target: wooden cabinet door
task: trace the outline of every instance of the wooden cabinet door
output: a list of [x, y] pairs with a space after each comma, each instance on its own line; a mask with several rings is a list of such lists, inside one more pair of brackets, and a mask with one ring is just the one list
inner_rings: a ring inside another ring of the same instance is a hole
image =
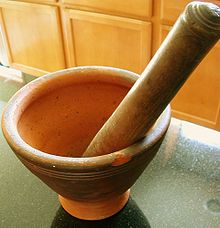
[[[178, 93], [174, 99], [171, 104], [173, 115], [176, 117], [197, 123], [220, 131], [220, 76], [219, 69], [220, 47], [220, 41], [214, 47], [208, 54], [196, 69], [190, 77], [183, 87]], [[162, 26], [161, 33], [161, 39], [165, 38], [171, 28], [172, 27], [166, 26]]]
[[68, 59], [70, 66], [93, 65], [100, 65], [111, 66], [125, 69], [140, 73], [144, 68], [150, 59], [151, 57], [151, 23], [137, 20], [102, 14], [75, 10], [66, 10], [67, 29], [68, 50], [70, 51]]
[[62, 35], [58, 8], [54, 6], [36, 4], [10, 1], [0, 3], [0, 16], [1, 28], [4, 32], [9, 54], [11, 65], [21, 70], [26, 73], [38, 76], [49, 72], [58, 70], [66, 67], [62, 39]]

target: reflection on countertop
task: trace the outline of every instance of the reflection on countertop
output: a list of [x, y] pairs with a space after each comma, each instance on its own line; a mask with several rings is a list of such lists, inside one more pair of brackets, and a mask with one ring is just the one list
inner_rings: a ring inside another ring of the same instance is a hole
[[[56, 194], [25, 168], [13, 153], [7, 144], [0, 130], [0, 181], [1, 185], [0, 190], [0, 227], [4, 228], [13, 227], [46, 227], [111, 227], [115, 228], [120, 227], [150, 227], [154, 228], [177, 227], [210, 227], [215, 228], [219, 227], [220, 221], [220, 133], [215, 131], [186, 122], [175, 119], [172, 119], [170, 127], [158, 153], [154, 159], [131, 189], [131, 197], [125, 208], [120, 212], [111, 218], [95, 222], [83, 221], [72, 217], [61, 208]], [[0, 116], [6, 103], [2, 101], [0, 103]]]
[[70, 215], [60, 206], [60, 207], [56, 213], [56, 215], [53, 220], [51, 227], [52, 228], [65, 228], [70, 227], [85, 228], [89, 228], [93, 227], [98, 228], [112, 228], [123, 227], [121, 228], [131, 227], [135, 228], [136, 227], [146, 228], [150, 228], [150, 225], [147, 219], [143, 213], [139, 208], [133, 199], [130, 197], [127, 203], [123, 209], [112, 217], [97, 221], [90, 221], [82, 220], [75, 218]]

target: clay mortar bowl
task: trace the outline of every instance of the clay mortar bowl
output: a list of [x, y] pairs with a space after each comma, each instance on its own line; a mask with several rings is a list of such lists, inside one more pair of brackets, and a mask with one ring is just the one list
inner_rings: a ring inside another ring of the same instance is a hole
[[130, 188], [135, 182], [155, 155], [169, 126], [170, 118], [170, 106], [165, 110], [145, 137], [137, 143], [122, 150], [101, 156], [84, 158], [80, 157], [98, 130], [111, 114], [137, 79], [138, 75], [129, 71], [108, 67], [77, 67], [70, 69], [64, 70], [46, 75], [35, 80], [25, 86], [12, 97], [5, 110], [2, 119], [3, 133], [8, 143], [17, 156], [25, 166], [58, 194], [62, 206], [72, 215], [82, 219], [93, 220], [106, 218], [118, 212], [127, 202]]

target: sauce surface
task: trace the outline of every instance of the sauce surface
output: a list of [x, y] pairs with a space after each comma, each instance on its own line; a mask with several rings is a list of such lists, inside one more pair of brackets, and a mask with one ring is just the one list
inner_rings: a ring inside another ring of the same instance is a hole
[[130, 89], [128, 87], [104, 82], [87, 82], [89, 83], [75, 84], [55, 90], [39, 98], [27, 107], [27, 108], [22, 115], [18, 123], [18, 130], [20, 135], [24, 141], [33, 147], [44, 152], [60, 156], [76, 157], [80, 157], [97, 132], [110, 116]]

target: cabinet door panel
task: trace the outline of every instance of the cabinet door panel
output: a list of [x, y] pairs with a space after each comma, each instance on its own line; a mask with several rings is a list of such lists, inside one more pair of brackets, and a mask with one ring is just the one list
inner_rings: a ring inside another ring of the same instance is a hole
[[[178, 93], [174, 99], [171, 104], [174, 116], [187, 120], [213, 128], [220, 130], [220, 126], [218, 125], [220, 102], [220, 84], [219, 69], [220, 47], [220, 41], [214, 47], [208, 54], [193, 73], [183, 87]], [[162, 40], [168, 33], [171, 27], [167, 26], [162, 26], [161, 33]]]
[[68, 35], [69, 45], [69, 49], [73, 48], [72, 52], [74, 55], [70, 56], [72, 65], [101, 65], [112, 66], [126, 69], [140, 73], [144, 68], [151, 56], [151, 24], [149, 23], [137, 20], [106, 15], [72, 10], [70, 10], [66, 12], [69, 20], [69, 31]]
[[40, 75], [46, 72], [54, 71], [60, 69], [65, 68], [65, 61], [62, 40], [62, 35], [60, 27], [60, 21], [57, 7], [51, 6], [17, 2], [8, 2], [4, 4], [0, 4], [1, 10], [1, 24], [5, 32], [10, 54], [11, 64], [27, 73], [35, 75]]

